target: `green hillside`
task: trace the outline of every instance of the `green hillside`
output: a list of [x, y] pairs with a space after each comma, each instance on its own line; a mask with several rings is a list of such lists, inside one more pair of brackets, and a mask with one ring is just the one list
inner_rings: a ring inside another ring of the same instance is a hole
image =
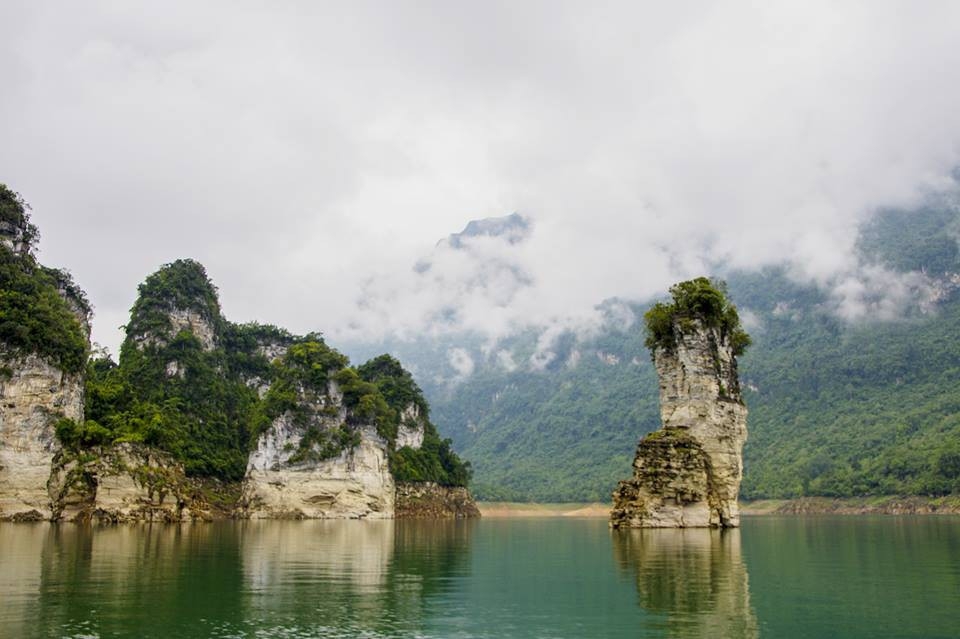
[[881, 211], [862, 231], [858, 245], [861, 261], [902, 272], [925, 272], [934, 285], [925, 304], [905, 307], [902, 318], [889, 321], [868, 318], [851, 324], [837, 318], [822, 291], [792, 284], [781, 269], [729, 279], [736, 301], [759, 315], [764, 331], [754, 334], [756, 345], [742, 362], [742, 375], [750, 387], [746, 399], [751, 409], [750, 438], [745, 449], [745, 473], [742, 494], [748, 498], [810, 495], [841, 496], [892, 494], [938, 495], [960, 491], [960, 301], [955, 278], [960, 269], [957, 240], [960, 218], [955, 198], [944, 196], [915, 211]]
[[[828, 291], [794, 282], [783, 267], [748, 273], [714, 273], [726, 279], [732, 301], [751, 316], [753, 345], [740, 361], [750, 412], [743, 495], [748, 498], [809, 495], [932, 494], [960, 492], [960, 306], [953, 274], [960, 272], [956, 237], [960, 224], [955, 196], [943, 196], [914, 211], [881, 211], [861, 231], [858, 249], [861, 264], [924, 277], [932, 288], [900, 309], [895, 320], [871, 311], [853, 323], [840, 318]], [[611, 322], [599, 334], [585, 339], [568, 332], [553, 342], [553, 357], [541, 371], [526, 366], [541, 335], [532, 331], [502, 340], [491, 352], [478, 335], [380, 344], [410, 363], [432, 405], [436, 422], [475, 469], [474, 490], [479, 498], [545, 501], [606, 500], [617, 480], [628, 476], [637, 440], [659, 424], [656, 376], [650, 363], [641, 321], [628, 326]], [[447, 356], [452, 348], [464, 348], [476, 364], [473, 374], [458, 381]], [[498, 352], [508, 352], [518, 368], [506, 371]], [[633, 315], [639, 319], [649, 304], [634, 304]]]

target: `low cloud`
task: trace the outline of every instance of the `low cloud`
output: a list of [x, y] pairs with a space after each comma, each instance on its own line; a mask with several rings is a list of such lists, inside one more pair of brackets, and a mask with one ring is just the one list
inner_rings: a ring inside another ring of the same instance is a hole
[[469, 377], [473, 373], [475, 366], [473, 359], [467, 350], [458, 347], [448, 350], [448, 361], [450, 365], [454, 370], [459, 378]]
[[[923, 298], [923, 283], [860, 268], [853, 250], [857, 228], [878, 206], [908, 206], [945, 184], [960, 159], [960, 47], [955, 46], [958, 4], [868, 1], [743, 4], [532, 3], [352, 3], [339, 7], [307, 3], [261, 6], [244, 3], [58, 4], [13, 1], [0, 7], [0, 22], [13, 26], [0, 44], [4, 97], [0, 104], [0, 178], [33, 203], [44, 262], [70, 268], [96, 305], [95, 338], [115, 349], [138, 283], [161, 263], [187, 256], [203, 262], [220, 289], [228, 318], [278, 323], [300, 332], [319, 329], [333, 339], [408, 336], [470, 330], [496, 336], [527, 326], [592, 327], [606, 322], [601, 300], [646, 298], [689, 276], [788, 262], [798, 278], [831, 288], [838, 312], [845, 317], [888, 316], [913, 297]], [[435, 244], [473, 219], [503, 216], [515, 210], [530, 222], [530, 231], [512, 239], [482, 234], [464, 238], [460, 246]], [[535, 360], [545, 366], [553, 349], [544, 344]]]
[[832, 288], [832, 300], [838, 315], [848, 321], [858, 321], [867, 320], [888, 321], [903, 317], [906, 312], [912, 309], [929, 310], [937, 295], [937, 284], [921, 272], [903, 273], [894, 272], [879, 266], [865, 266], [856, 273], [839, 278]]

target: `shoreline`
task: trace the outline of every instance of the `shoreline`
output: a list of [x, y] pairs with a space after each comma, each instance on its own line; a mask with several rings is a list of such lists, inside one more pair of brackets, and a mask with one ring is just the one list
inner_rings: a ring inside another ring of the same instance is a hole
[[[960, 494], [941, 497], [903, 496], [882, 496], [847, 498], [807, 497], [792, 499], [769, 499], [740, 502], [741, 515], [747, 517], [797, 515], [960, 515]], [[490, 519], [507, 518], [549, 518], [556, 517], [602, 519], [608, 518], [612, 505], [596, 502], [551, 503], [501, 502], [476, 502], [482, 517]]]

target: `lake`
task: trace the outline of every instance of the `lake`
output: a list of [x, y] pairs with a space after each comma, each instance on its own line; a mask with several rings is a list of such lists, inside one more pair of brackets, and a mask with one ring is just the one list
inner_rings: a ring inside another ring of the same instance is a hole
[[960, 517], [752, 517], [738, 531], [654, 530], [611, 532], [603, 520], [555, 518], [439, 522], [279, 521], [97, 527], [39, 524], [0, 524], [0, 637], [370, 637], [547, 637], [957, 637], [960, 633]]

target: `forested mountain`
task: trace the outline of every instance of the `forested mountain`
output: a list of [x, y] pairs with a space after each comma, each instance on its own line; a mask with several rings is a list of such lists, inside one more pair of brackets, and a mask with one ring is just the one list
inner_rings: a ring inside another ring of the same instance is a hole
[[[390, 467], [397, 480], [432, 481], [445, 485], [466, 485], [470, 471], [451, 450], [449, 442], [441, 440], [429, 418], [429, 406], [409, 373], [393, 358], [384, 354], [354, 369], [345, 356], [328, 346], [319, 332], [298, 337], [279, 327], [259, 324], [235, 324], [222, 317], [217, 292], [202, 265], [192, 260], [178, 260], [150, 275], [140, 287], [117, 364], [105, 356], [90, 361], [86, 382], [86, 420], [83, 424], [63, 423], [57, 433], [67, 445], [89, 446], [119, 442], [142, 442], [171, 453], [190, 474], [238, 481], [244, 477], [250, 452], [259, 437], [278, 419], [287, 418], [304, 433], [290, 463], [316, 462], [335, 457], [359, 444], [361, 424], [375, 424], [378, 435], [388, 443]], [[397, 443], [405, 409], [414, 404], [424, 430], [422, 446], [415, 450]], [[346, 418], [332, 428], [312, 412], [306, 395], [335, 416], [338, 412], [329, 398], [331, 381], [342, 395]]]
[[[860, 229], [856, 260], [861, 278], [845, 285], [863, 287], [853, 308], [842, 299], [843, 281], [818, 285], [792, 276], [786, 265], [755, 272], [711, 272], [725, 280], [754, 341], [740, 363], [750, 415], [742, 495], [747, 498], [811, 495], [938, 494], [960, 491], [960, 311], [957, 238], [960, 233], [960, 200], [953, 192], [932, 197], [916, 210], [882, 210]], [[627, 475], [637, 439], [659, 425], [657, 384], [639, 319], [650, 304], [609, 300], [600, 306], [608, 320], [600, 331], [586, 336], [567, 331], [550, 342], [548, 357], [543, 355], [543, 333], [534, 329], [491, 343], [474, 334], [346, 347], [359, 355], [387, 349], [409, 363], [428, 397], [441, 430], [473, 464], [475, 492], [479, 498], [546, 501], [607, 500], [617, 478]], [[471, 371], [457, 364], [468, 358]]]

